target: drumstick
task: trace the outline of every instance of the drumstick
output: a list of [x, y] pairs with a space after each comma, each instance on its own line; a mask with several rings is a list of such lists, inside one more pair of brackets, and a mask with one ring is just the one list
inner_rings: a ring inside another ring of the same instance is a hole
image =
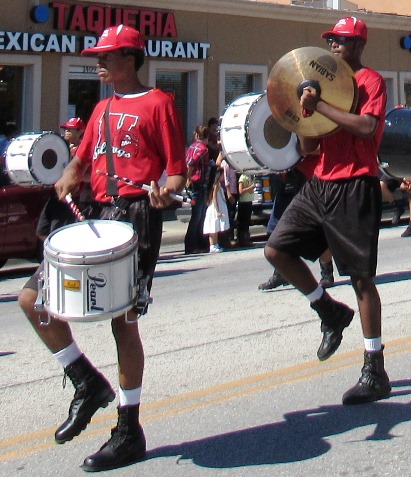
[[[120, 177], [116, 174], [110, 174], [107, 172], [103, 172], [97, 169], [96, 174], [104, 176], [111, 177], [118, 181], [124, 182], [125, 184], [151, 192], [152, 190], [151, 186], [146, 184], [134, 182], [129, 179], [124, 177]], [[187, 203], [191, 205], [195, 205], [195, 200], [192, 199], [186, 196], [183, 196], [178, 194], [170, 193], [170, 197], [177, 201]]]
[[65, 196], [65, 199], [71, 210], [76, 217], [78, 221], [84, 221], [85, 219], [84, 215], [82, 214], [77, 206], [74, 202], [70, 193]]
[[[81, 213], [78, 207], [73, 200], [71, 195], [70, 193], [65, 196], [66, 203], [67, 202], [70, 207], [71, 211], [73, 212], [76, 217], [78, 221], [84, 221], [85, 219], [84, 215]], [[92, 222], [88, 222], [88, 224], [90, 228], [98, 238], [101, 238], [101, 236], [94, 224]]]

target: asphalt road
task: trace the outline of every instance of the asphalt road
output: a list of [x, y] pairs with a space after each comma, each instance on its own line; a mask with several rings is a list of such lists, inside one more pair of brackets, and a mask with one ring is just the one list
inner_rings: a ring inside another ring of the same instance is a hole
[[[376, 279], [382, 300], [386, 367], [392, 381], [393, 391], [389, 399], [364, 406], [345, 407], [341, 405], [341, 395], [358, 380], [362, 362], [362, 337], [354, 295], [348, 279], [336, 275], [337, 284], [329, 293], [356, 309], [354, 321], [344, 334], [343, 343], [335, 356], [323, 363], [318, 362], [315, 355], [320, 339], [319, 322], [303, 297], [290, 286], [266, 293], [259, 292], [256, 286], [270, 276], [271, 270], [263, 255], [263, 242], [257, 241], [254, 248], [211, 255], [184, 256], [180, 238], [163, 244], [153, 288], [154, 301], [149, 312], [140, 322], [147, 357], [143, 392], [142, 419], [148, 443], [148, 459], [141, 463], [100, 475], [153, 477], [262, 476], [297, 477], [410, 476], [411, 409], [410, 394], [411, 330], [409, 321], [411, 265], [411, 239], [399, 238], [403, 227], [381, 229], [378, 275]], [[13, 297], [33, 268], [24, 263], [10, 263], [8, 271], [1, 271], [0, 356], [0, 476], [81, 476], [85, 473], [78, 467], [86, 456], [98, 449], [109, 436], [109, 430], [115, 423], [115, 402], [97, 413], [87, 430], [71, 442], [59, 447], [53, 441], [54, 430], [65, 418], [72, 395], [72, 386], [62, 387], [62, 372], [27, 324]], [[116, 358], [109, 322], [73, 324], [74, 332], [80, 346], [116, 386]], [[178, 224], [167, 224], [164, 236], [181, 237], [185, 229]], [[318, 264], [311, 264], [314, 274], [319, 275]]]

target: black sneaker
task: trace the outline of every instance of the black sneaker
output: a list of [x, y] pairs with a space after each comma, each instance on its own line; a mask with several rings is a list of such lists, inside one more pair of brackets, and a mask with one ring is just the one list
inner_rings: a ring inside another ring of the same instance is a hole
[[333, 265], [332, 261], [327, 263], [321, 263], [320, 261], [321, 278], [319, 284], [324, 288], [329, 288], [333, 286], [334, 284]]
[[407, 228], [405, 230], [401, 235], [401, 237], [411, 237], [411, 224], [409, 224]]
[[280, 286], [284, 286], [289, 285], [289, 282], [282, 277], [277, 271], [274, 271], [273, 275], [270, 277], [268, 281], [263, 283], [258, 286], [258, 289], [261, 290], [265, 291], [274, 289]]
[[404, 206], [402, 201], [396, 201], [394, 202], [395, 208], [394, 214], [392, 220], [392, 225], [398, 225], [400, 222], [401, 216], [404, 214], [405, 210]]

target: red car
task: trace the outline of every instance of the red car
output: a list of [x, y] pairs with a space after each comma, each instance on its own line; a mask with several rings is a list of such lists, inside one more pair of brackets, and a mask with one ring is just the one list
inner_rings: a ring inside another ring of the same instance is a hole
[[4, 166], [4, 158], [0, 156], [0, 267], [4, 266], [8, 259], [17, 258], [33, 259], [40, 262], [43, 254], [43, 245], [36, 235], [36, 229], [41, 210], [50, 196], [52, 189], [51, 187], [24, 187], [13, 184], [10, 180]]

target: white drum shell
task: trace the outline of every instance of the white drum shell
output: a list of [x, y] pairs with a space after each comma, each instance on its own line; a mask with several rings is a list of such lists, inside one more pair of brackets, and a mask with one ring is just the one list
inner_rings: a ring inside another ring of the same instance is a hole
[[[96, 220], [72, 224], [59, 229], [51, 234], [44, 243], [44, 307], [48, 314], [61, 320], [85, 322], [109, 319], [119, 316], [131, 309], [134, 304], [137, 293], [138, 245], [137, 235], [130, 224], [122, 222], [103, 220]], [[96, 235], [95, 230], [100, 236]]]
[[220, 129], [220, 136], [223, 152], [230, 165], [238, 171], [250, 174], [264, 174], [284, 172], [293, 168], [300, 159], [296, 149], [297, 141], [297, 135], [287, 131], [275, 121], [268, 104], [266, 93], [252, 93], [238, 97], [228, 106], [222, 118]]
[[42, 132], [32, 132], [24, 133], [16, 137], [8, 146], [5, 153], [5, 163], [6, 169], [11, 181], [18, 185], [29, 187], [43, 185], [52, 185], [60, 179], [64, 169], [69, 162], [70, 154], [68, 145], [64, 139], [59, 135], [51, 131], [44, 131]]

